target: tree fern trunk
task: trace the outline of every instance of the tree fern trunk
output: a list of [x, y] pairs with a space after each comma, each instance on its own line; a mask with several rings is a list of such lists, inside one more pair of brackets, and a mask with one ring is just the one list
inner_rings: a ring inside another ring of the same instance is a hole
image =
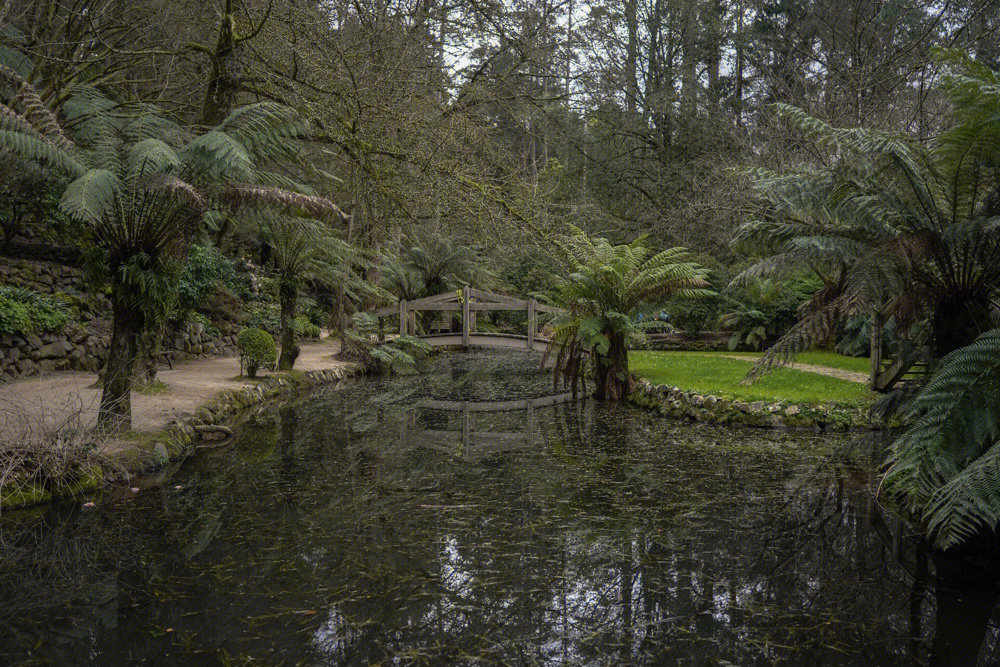
[[624, 400], [634, 389], [634, 382], [628, 369], [627, 347], [624, 336], [619, 334], [609, 336], [610, 342], [608, 353], [603, 357], [595, 357], [594, 372], [596, 387], [594, 397], [599, 400], [616, 401]]
[[120, 303], [113, 303], [113, 324], [108, 359], [103, 378], [103, 388], [97, 423], [98, 429], [106, 433], [123, 433], [131, 430], [131, 393], [138, 334], [141, 329], [140, 316]]
[[299, 351], [296, 341], [294, 326], [294, 319], [297, 297], [297, 287], [288, 280], [282, 280], [279, 287], [280, 307], [281, 347], [278, 368], [283, 371], [291, 370], [298, 355]]

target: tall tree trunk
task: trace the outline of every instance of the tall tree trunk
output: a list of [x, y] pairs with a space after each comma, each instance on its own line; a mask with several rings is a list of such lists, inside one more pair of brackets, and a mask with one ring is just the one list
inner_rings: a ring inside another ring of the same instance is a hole
[[626, 109], [630, 117], [636, 112], [639, 93], [637, 76], [638, 34], [637, 0], [625, 0], [624, 9], [627, 35], [625, 73], [625, 99]]
[[208, 83], [206, 97], [203, 104], [200, 121], [203, 126], [215, 126], [235, 107], [235, 99], [240, 86], [238, 77], [235, 70], [237, 66], [235, 54], [236, 49], [235, 22], [233, 0], [226, 0], [219, 27], [217, 42], [209, 56], [211, 63], [211, 72]]
[[98, 429], [106, 433], [123, 433], [131, 430], [131, 393], [138, 338], [142, 325], [141, 315], [116, 300], [113, 303], [113, 321], [108, 360], [104, 373], [102, 394], [97, 423]]
[[614, 334], [609, 336], [610, 344], [607, 354], [602, 357], [594, 353], [594, 375], [596, 386], [594, 397], [599, 400], [620, 401], [627, 397], [634, 389], [634, 381], [629, 371], [628, 360], [627, 356], [628, 352], [624, 334]]
[[281, 341], [281, 348], [278, 366], [279, 370], [286, 371], [292, 370], [295, 361], [299, 353], [299, 349], [297, 345], [294, 327], [294, 319], [298, 288], [292, 279], [282, 279], [279, 286]]

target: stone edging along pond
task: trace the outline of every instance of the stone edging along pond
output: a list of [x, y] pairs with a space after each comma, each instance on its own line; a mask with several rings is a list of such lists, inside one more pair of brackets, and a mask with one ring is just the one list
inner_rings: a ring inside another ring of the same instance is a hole
[[199, 407], [192, 416], [171, 421], [165, 428], [154, 432], [140, 434], [134, 439], [125, 441], [125, 446], [119, 451], [109, 455], [106, 466], [96, 463], [84, 464], [73, 480], [53, 488], [40, 488], [36, 485], [0, 496], [0, 509], [7, 511], [74, 497], [137, 474], [152, 472], [191, 453], [198, 442], [207, 434], [232, 434], [227, 424], [242, 416], [251, 408], [310, 387], [337, 383], [361, 375], [361, 365], [350, 363], [337, 368], [293, 373], [282, 377], [264, 377], [256, 386], [225, 390], [206, 405]]
[[853, 429], [875, 429], [881, 426], [869, 417], [865, 407], [835, 404], [816, 405], [785, 402], [743, 401], [686, 391], [666, 385], [655, 385], [644, 379], [637, 379], [634, 391], [627, 399], [635, 405], [675, 418], [687, 418], [695, 421], [719, 424], [738, 424], [761, 427], [780, 428], [805, 428], [841, 432]]

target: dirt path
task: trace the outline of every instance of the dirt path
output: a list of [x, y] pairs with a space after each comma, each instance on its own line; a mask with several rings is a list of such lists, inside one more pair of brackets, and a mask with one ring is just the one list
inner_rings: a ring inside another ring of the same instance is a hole
[[[867, 384], [870, 378], [868, 374], [859, 372], [811, 364], [793, 363], [786, 366], [795, 370], [810, 372], [853, 382]], [[745, 356], [724, 354], [719, 356], [732, 359], [736, 359], [744, 361], [756, 361], [758, 358]]]
[[[101, 390], [95, 387], [96, 374], [84, 372], [55, 372], [36, 377], [0, 384], [0, 439], [22, 432], [24, 424], [54, 426], [66, 420], [68, 415], [80, 414], [80, 425], [86, 427], [95, 423]], [[133, 429], [150, 432], [164, 427], [175, 417], [193, 414], [196, 408], [209, 402], [214, 395], [225, 390], [254, 384], [239, 376], [239, 361], [234, 357], [195, 360], [176, 364], [173, 370], [160, 370], [157, 378], [168, 386], [164, 391], [148, 394], [132, 392]], [[340, 349], [338, 343], [324, 340], [318, 343], [301, 345], [301, 352], [294, 369], [304, 371], [333, 368], [344, 365], [330, 357]]]

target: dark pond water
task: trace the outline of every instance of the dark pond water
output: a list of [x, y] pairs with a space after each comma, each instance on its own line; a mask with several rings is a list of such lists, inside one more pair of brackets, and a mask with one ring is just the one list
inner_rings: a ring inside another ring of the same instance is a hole
[[[362, 381], [317, 391], [251, 419], [233, 444], [202, 452], [156, 479], [144, 480], [137, 496], [120, 489], [103, 494], [92, 511], [77, 505], [2, 518], [0, 663], [107, 664], [581, 664], [910, 664], [927, 659], [935, 634], [935, 593], [917, 571], [916, 583], [873, 531], [872, 471], [823, 462], [846, 441], [834, 437], [682, 424], [629, 408], [575, 402], [547, 405], [552, 378], [537, 372], [537, 358], [515, 353], [478, 353], [440, 358], [422, 377]], [[988, 646], [980, 660], [994, 659]]]

